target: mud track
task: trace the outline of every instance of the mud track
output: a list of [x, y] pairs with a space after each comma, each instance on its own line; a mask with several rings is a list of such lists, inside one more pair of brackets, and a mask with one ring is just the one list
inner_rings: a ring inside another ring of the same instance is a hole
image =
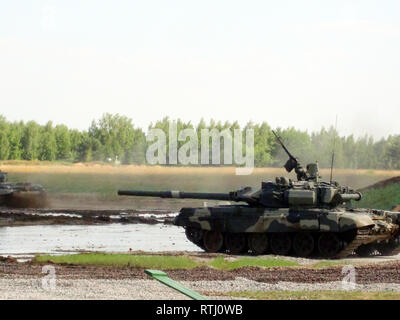
[[146, 224], [158, 224], [156, 223], [172, 224], [172, 217], [164, 216], [174, 212], [167, 210], [115, 210], [111, 209], [103, 210], [93, 209], [91, 210], [87, 209], [83, 210], [75, 209], [71, 210], [59, 209], [20, 209], [0, 208], [0, 226], [44, 225], [85, 225], [98, 224], [121, 223], [126, 223], [135, 224], [139, 223]]

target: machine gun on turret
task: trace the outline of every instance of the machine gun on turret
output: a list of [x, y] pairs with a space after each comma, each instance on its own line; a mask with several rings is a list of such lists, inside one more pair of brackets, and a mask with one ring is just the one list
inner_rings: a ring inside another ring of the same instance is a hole
[[284, 168], [290, 173], [294, 168], [296, 173], [298, 181], [302, 181], [313, 180], [318, 181], [319, 177], [318, 170], [318, 164], [314, 163], [307, 165], [307, 171], [303, 168], [297, 159], [297, 158], [292, 155], [288, 150], [276, 132], [272, 130], [272, 132], [275, 136], [278, 142], [282, 147], [289, 157], [288, 161], [285, 163]]

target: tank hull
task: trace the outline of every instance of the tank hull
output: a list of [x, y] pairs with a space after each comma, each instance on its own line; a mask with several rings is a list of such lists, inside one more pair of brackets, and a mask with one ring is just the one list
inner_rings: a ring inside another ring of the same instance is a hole
[[21, 191], [19, 192], [15, 192], [11, 194], [7, 195], [0, 195], [0, 207], [17, 208], [44, 208], [48, 207], [48, 200], [46, 192], [29, 191], [27, 192]]
[[42, 186], [28, 183], [0, 183], [0, 207], [23, 208], [42, 208], [47, 207], [48, 203], [47, 195], [45, 191]]
[[339, 207], [333, 210], [313, 208], [308, 209], [282, 208], [276, 209], [260, 207], [238, 206], [226, 206], [195, 208], [183, 208], [175, 219], [174, 224], [185, 228], [188, 239], [208, 252], [246, 253], [263, 254], [268, 252], [281, 255], [308, 256], [320, 256], [334, 258], [346, 257], [364, 246], [378, 245], [382, 246], [397, 239], [399, 232], [398, 215], [384, 211], [360, 210], [347, 210]]

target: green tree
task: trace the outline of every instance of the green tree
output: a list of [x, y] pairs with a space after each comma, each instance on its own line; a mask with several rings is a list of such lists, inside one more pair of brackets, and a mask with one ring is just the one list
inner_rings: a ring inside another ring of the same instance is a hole
[[331, 168], [333, 151], [334, 151], [334, 167], [343, 167], [344, 163], [343, 146], [343, 142], [335, 128], [332, 126], [327, 130], [323, 127], [319, 132], [313, 133], [311, 135], [312, 151], [308, 159], [312, 162], [318, 161], [320, 166], [326, 168]]
[[107, 113], [103, 115], [101, 119], [97, 121], [93, 121], [88, 133], [90, 138], [92, 139], [92, 148], [94, 154], [98, 160], [105, 160], [108, 158], [115, 159], [117, 158], [124, 163], [130, 163], [135, 158], [139, 157], [135, 152], [134, 147], [136, 144], [141, 145], [143, 142], [143, 137], [141, 133], [141, 130], [135, 129], [130, 118], [118, 114], [114, 115]]
[[356, 169], [358, 164], [356, 142], [353, 135], [347, 136], [349, 137], [344, 138], [342, 143], [343, 145], [343, 152], [345, 160], [344, 162], [344, 166], [345, 168]]
[[24, 160], [36, 160], [38, 159], [39, 151], [40, 131], [40, 127], [37, 123], [33, 121], [29, 121], [26, 125], [24, 129], [23, 135], [21, 140], [23, 151], [22, 155]]
[[22, 158], [23, 150], [22, 143], [22, 139], [24, 131], [24, 127], [25, 127], [24, 123], [22, 121], [20, 122], [15, 122], [10, 124], [9, 127], [9, 133], [8, 138], [10, 147], [9, 148], [10, 152], [9, 157], [9, 159], [14, 160], [21, 160]]
[[390, 169], [400, 169], [400, 135], [395, 135], [397, 136], [390, 136], [388, 139], [388, 147], [385, 156], [386, 161], [387, 159], [387, 168]]
[[9, 139], [9, 124], [5, 118], [6, 117], [0, 116], [0, 160], [8, 160], [10, 150]]
[[39, 160], [43, 160], [52, 161], [56, 160], [57, 152], [57, 143], [53, 126], [51, 121], [49, 121], [46, 125], [41, 128], [39, 147]]
[[254, 125], [254, 124], [250, 122], [245, 127], [243, 131], [245, 132], [246, 129], [254, 129], [254, 159], [256, 167], [263, 167], [271, 165], [273, 161], [272, 156], [272, 151], [274, 147], [275, 142], [275, 138], [272, 133], [270, 126], [265, 122], [258, 124]]
[[55, 137], [57, 145], [57, 159], [62, 160], [67, 160], [71, 159], [71, 148], [70, 133], [68, 129], [65, 125], [57, 125], [54, 130]]

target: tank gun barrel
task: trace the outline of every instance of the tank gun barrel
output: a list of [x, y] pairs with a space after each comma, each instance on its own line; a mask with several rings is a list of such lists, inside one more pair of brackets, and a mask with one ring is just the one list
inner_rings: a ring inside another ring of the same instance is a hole
[[344, 202], [348, 202], [352, 200], [359, 201], [362, 199], [362, 195], [360, 192], [357, 192], [353, 193], [345, 193], [341, 194], [339, 193], [332, 199], [331, 204], [334, 205], [334, 206], [343, 204]]
[[236, 201], [233, 196], [229, 193], [196, 193], [192, 192], [170, 191], [153, 191], [131, 190], [118, 190], [118, 195], [131, 196], [155, 197], [166, 198], [178, 198], [183, 199], [187, 198], [192, 199], [202, 199], [213, 200], [232, 201]]
[[360, 201], [362, 198], [362, 194], [359, 192], [355, 192], [357, 193], [340, 194], [340, 195], [342, 202], [345, 202], [353, 200], [358, 201]]

